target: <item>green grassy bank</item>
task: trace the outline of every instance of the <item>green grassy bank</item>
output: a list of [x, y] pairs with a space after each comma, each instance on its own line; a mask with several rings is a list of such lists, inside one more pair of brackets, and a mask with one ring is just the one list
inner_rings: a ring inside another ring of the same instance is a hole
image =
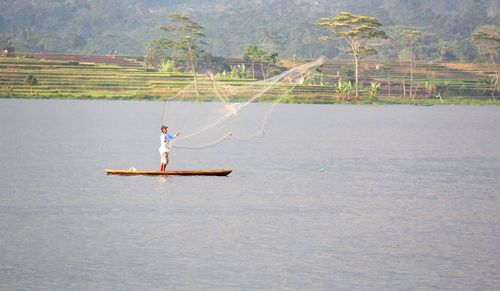
[[[91, 63], [82, 63], [71, 61], [56, 61], [25, 58], [0, 58], [0, 98], [106, 99], [164, 100], [177, 94], [192, 82], [192, 75], [184, 73], [171, 74], [147, 71], [143, 68]], [[497, 104], [488, 83], [491, 78], [493, 68], [483, 64], [421, 64], [416, 67], [412, 91], [416, 93], [413, 101], [408, 94], [408, 74], [404, 65], [398, 62], [385, 63], [365, 62], [361, 72], [366, 86], [371, 82], [380, 82], [382, 89], [377, 98], [364, 97], [360, 100], [341, 100], [336, 97], [336, 87], [340, 69], [351, 64], [347, 61], [328, 61], [321, 69], [328, 83], [319, 85], [307, 84], [300, 84], [281, 98], [283, 103], [307, 103], [378, 104], [413, 104], [422, 105], [445, 104], [469, 104], [474, 105]], [[200, 75], [199, 82], [200, 91], [209, 91], [213, 85], [211, 81]], [[251, 84], [255, 80], [220, 80], [226, 84], [236, 86]], [[216, 100], [216, 96], [206, 96], [198, 97], [193, 96], [191, 100], [207, 101]], [[281, 95], [284, 91], [283, 87], [272, 89], [268, 95]], [[25, 80], [32, 74], [38, 82], [32, 86]], [[440, 93], [443, 99], [435, 98], [436, 91]]]

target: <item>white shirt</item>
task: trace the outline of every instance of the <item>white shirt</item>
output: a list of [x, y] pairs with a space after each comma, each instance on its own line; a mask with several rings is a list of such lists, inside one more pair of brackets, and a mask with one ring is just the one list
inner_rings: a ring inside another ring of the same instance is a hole
[[167, 133], [163, 134], [163, 132], [160, 136], [160, 147], [159, 149], [160, 153], [167, 152], [169, 152], [172, 146], [173, 142], [172, 142], [175, 137], [176, 139], [177, 135], [175, 134]]

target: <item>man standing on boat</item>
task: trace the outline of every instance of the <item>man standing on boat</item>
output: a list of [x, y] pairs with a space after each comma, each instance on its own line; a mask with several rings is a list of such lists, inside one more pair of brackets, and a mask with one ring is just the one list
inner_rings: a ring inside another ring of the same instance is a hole
[[168, 127], [166, 126], [162, 126], [161, 129], [162, 134], [161, 132], [160, 140], [161, 142], [159, 150], [161, 158], [161, 162], [160, 169], [161, 173], [166, 171], [166, 167], [169, 162], [169, 153], [173, 144], [173, 139], [174, 139], [178, 136], [182, 135], [182, 132], [178, 132], [175, 134], [168, 133]]

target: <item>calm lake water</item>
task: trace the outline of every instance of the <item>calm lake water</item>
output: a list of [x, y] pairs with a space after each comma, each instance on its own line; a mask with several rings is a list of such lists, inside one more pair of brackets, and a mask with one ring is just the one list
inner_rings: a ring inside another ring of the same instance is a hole
[[[158, 169], [160, 115], [163, 104], [158, 102], [27, 100], [0, 100], [0, 289], [10, 290], [23, 289], [246, 289], [399, 290], [403, 289], [494, 290], [500, 285], [500, 107], [433, 106], [429, 107], [395, 106], [279, 105], [270, 117], [264, 138], [243, 141], [231, 140], [209, 149], [195, 150], [175, 149], [171, 155], [171, 169], [233, 168], [230, 177], [118, 177], [105, 175], [104, 168]], [[213, 105], [187, 103], [174, 110], [191, 113], [194, 121]], [[189, 130], [191, 120], [177, 120], [170, 126]]]

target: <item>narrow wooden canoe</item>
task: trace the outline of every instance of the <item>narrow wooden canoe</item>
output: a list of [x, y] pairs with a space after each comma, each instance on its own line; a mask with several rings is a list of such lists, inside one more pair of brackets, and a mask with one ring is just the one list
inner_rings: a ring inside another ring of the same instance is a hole
[[104, 169], [108, 175], [168, 175], [191, 176], [226, 176], [233, 171], [230, 169], [221, 169], [199, 170], [188, 170], [168, 171], [164, 172], [156, 171], [152, 171], [130, 170], [124, 170]]

